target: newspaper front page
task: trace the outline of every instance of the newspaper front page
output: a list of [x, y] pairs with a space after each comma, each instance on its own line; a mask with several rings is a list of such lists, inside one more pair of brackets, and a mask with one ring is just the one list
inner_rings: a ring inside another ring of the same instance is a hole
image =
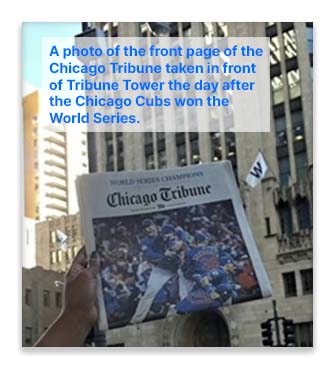
[[100, 173], [81, 176], [76, 180], [83, 233], [88, 253], [96, 250], [101, 260], [98, 297], [99, 305], [99, 328], [103, 330], [165, 317], [171, 315], [218, 308], [223, 306], [271, 296], [271, 287], [259, 255], [240, 197], [230, 162], [223, 162], [152, 171], [140, 171]]

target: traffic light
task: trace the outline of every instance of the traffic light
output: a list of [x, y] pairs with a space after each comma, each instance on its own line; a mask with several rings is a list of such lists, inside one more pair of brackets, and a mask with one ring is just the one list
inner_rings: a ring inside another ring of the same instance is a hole
[[296, 342], [295, 333], [295, 326], [293, 320], [291, 320], [283, 319], [283, 330], [285, 342], [285, 346], [295, 346]]
[[263, 346], [273, 346], [273, 335], [272, 331], [271, 320], [267, 320], [266, 322], [261, 323], [261, 327], [262, 341]]

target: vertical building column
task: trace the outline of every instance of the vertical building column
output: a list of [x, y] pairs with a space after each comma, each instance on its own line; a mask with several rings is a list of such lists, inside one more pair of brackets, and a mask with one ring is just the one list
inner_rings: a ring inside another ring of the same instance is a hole
[[310, 167], [313, 163], [313, 82], [311, 74], [311, 69], [308, 46], [307, 39], [307, 35], [306, 24], [303, 22], [295, 22], [294, 25], [296, 37], [297, 47], [297, 54], [298, 64], [300, 75], [300, 80], [302, 95], [301, 93], [302, 101], [305, 135], [308, 164]]
[[[262, 182], [252, 189], [245, 184], [245, 179], [257, 155], [259, 150], [262, 150], [265, 156], [265, 150], [262, 133], [237, 132], [235, 135], [236, 139], [237, 167], [238, 176], [240, 184], [240, 188], [243, 194], [246, 205], [246, 211], [251, 225], [257, 240], [260, 249], [265, 243], [264, 235], [266, 235], [265, 218], [267, 216], [264, 205], [265, 200], [264, 193], [265, 190]], [[265, 37], [264, 24], [238, 22], [236, 23], [228, 23], [228, 36], [233, 37], [253, 37], [258, 36]], [[245, 115], [236, 113], [242, 110], [246, 110], [246, 107], [240, 106], [235, 110], [234, 115], [235, 125], [239, 127], [242, 123], [238, 121]]]
[[176, 137], [174, 132], [167, 132], [165, 135], [166, 156], [167, 158], [167, 166], [168, 168], [172, 168], [177, 166], [177, 154]]
[[[166, 132], [165, 135], [165, 148], [167, 164], [167, 167], [172, 168], [177, 166], [177, 155], [176, 136], [176, 132]], [[174, 126], [175, 122], [175, 112], [173, 106], [171, 106], [166, 110], [164, 114], [164, 118], [166, 119], [165, 124], [170, 125]], [[162, 96], [164, 96], [164, 92], [162, 92]]]
[[[297, 177], [296, 172], [296, 168], [294, 152], [294, 146], [293, 127], [291, 118], [289, 88], [287, 75], [285, 50], [284, 43], [282, 25], [280, 21], [277, 25], [278, 36], [281, 52], [281, 68], [283, 83], [284, 104], [285, 110], [286, 123], [288, 143], [288, 149], [290, 169], [290, 176], [293, 183], [296, 182]], [[298, 230], [298, 220], [296, 210], [292, 203], [290, 203], [292, 218], [292, 228], [294, 232]]]
[[[185, 143], [186, 163], [187, 165], [191, 164], [191, 153], [190, 136], [190, 132], [188, 131], [189, 123], [189, 113], [188, 109], [184, 107], [184, 127]], [[178, 22], [177, 24], [178, 28], [178, 36], [180, 37], [184, 37], [183, 26], [182, 22]], [[182, 75], [182, 81], [185, 82], [186, 78]], [[185, 62], [184, 56], [180, 61]], [[187, 95], [182, 92], [182, 96]], [[183, 41], [182, 43], [181, 42], [182, 46], [184, 45]]]
[[[279, 215], [275, 206], [274, 200], [274, 192], [278, 186], [279, 182], [279, 172], [276, 148], [276, 142], [273, 110], [270, 109], [270, 132], [265, 133], [261, 133], [263, 152], [270, 168], [268, 173], [262, 184], [262, 190], [264, 218], [262, 221], [266, 225], [266, 218], [268, 218], [272, 235], [277, 234], [279, 229]], [[255, 24], [256, 30], [260, 36], [266, 36], [266, 24], [263, 22]], [[265, 230], [265, 234], [267, 234], [267, 230]]]
[[133, 143], [132, 151], [133, 159], [133, 169], [136, 170], [140, 170], [145, 169], [145, 156], [144, 151], [145, 147], [144, 144], [144, 133], [140, 132], [136, 132], [138, 133], [132, 133]]
[[[211, 162], [211, 144], [209, 132], [204, 132], [199, 132], [199, 144], [200, 160], [203, 162]], [[210, 119], [209, 114], [209, 110], [206, 105], [198, 111], [198, 118], [197, 120], [199, 125], [203, 128], [208, 125], [209, 119]], [[204, 37], [204, 23], [200, 22], [192, 22], [191, 25], [191, 37]], [[204, 48], [204, 40], [200, 45]], [[207, 127], [207, 131], [208, 131], [209, 127]]]
[[294, 155], [293, 142], [293, 132], [291, 116], [289, 98], [288, 80], [287, 75], [285, 60], [286, 60], [282, 28], [282, 25], [279, 21], [277, 24], [278, 38], [280, 46], [281, 54], [281, 69], [283, 84], [284, 103], [286, 123], [287, 134], [288, 144], [288, 148], [290, 171], [290, 176], [293, 182], [297, 181], [296, 180], [296, 171]]
[[90, 133], [94, 135], [95, 141], [94, 139], [95, 145], [94, 149], [95, 155], [94, 153], [96, 167], [96, 171], [98, 172], [102, 172], [106, 171], [107, 167], [107, 154], [105, 137], [105, 133], [103, 132], [97, 132], [93, 133]]
[[[145, 164], [144, 151], [144, 146], [141, 144], [144, 142], [144, 138], [143, 133], [124, 132], [123, 135], [124, 168], [126, 170], [132, 170], [143, 169]], [[137, 22], [120, 22], [118, 25], [118, 37], [131, 37], [140, 36], [140, 24]]]

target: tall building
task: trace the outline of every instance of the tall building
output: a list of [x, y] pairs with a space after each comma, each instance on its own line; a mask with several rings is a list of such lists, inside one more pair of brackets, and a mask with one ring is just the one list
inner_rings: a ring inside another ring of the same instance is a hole
[[[83, 31], [79, 36], [94, 36], [102, 30], [106, 36], [203, 36], [209, 46], [214, 36], [267, 36], [270, 41], [271, 115], [271, 131], [267, 133], [207, 133], [203, 132], [177, 133], [88, 133], [89, 166], [91, 172], [154, 169], [230, 159], [234, 169], [249, 220], [262, 258], [270, 279], [280, 315], [293, 320], [296, 324], [297, 346], [312, 346], [312, 178], [313, 116], [312, 101], [313, 23], [224, 23], [220, 22], [172, 23], [83, 23]], [[260, 323], [272, 316], [271, 299], [265, 299], [224, 308], [215, 314], [202, 313], [167, 319], [138, 326], [112, 330], [108, 335], [108, 345], [161, 346], [196, 345], [235, 346], [261, 346]], [[270, 165], [270, 172], [254, 190], [244, 187], [243, 182], [260, 148]]]
[[75, 176], [88, 172], [87, 147], [86, 131], [79, 135], [75, 135], [61, 131], [54, 131], [43, 127], [42, 122], [39, 121], [40, 105], [40, 93], [38, 90], [23, 97], [24, 131], [24, 169], [25, 181], [24, 185], [25, 199], [25, 217], [40, 221], [46, 220], [49, 217], [55, 217], [74, 213], [78, 211], [75, 189], [73, 188]]
[[55, 131], [43, 127], [40, 117], [41, 92], [37, 90], [23, 97], [24, 133], [24, 203], [25, 211], [23, 261], [23, 266], [29, 268], [36, 266], [38, 258], [36, 248], [36, 222], [77, 213], [78, 209], [75, 187], [75, 177], [88, 171], [87, 135], [85, 131], [79, 134], [71, 132]]
[[55, 319], [60, 312], [62, 305], [62, 288], [63, 274], [52, 271], [47, 271], [40, 267], [36, 267], [31, 269], [22, 268], [22, 346], [29, 347], [33, 345]]

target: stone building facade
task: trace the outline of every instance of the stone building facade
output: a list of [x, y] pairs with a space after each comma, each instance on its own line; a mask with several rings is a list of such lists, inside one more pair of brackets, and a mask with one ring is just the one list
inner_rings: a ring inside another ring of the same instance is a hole
[[[270, 41], [271, 107], [271, 132], [264, 133], [88, 133], [89, 166], [91, 172], [154, 169], [223, 160], [231, 160], [250, 222], [262, 258], [270, 279], [279, 314], [293, 320], [296, 324], [297, 346], [312, 346], [312, 307], [312, 212], [313, 120], [312, 101], [313, 23], [224, 23], [220, 22], [192, 23], [83, 23], [83, 33], [77, 36], [95, 36], [97, 29], [103, 31], [105, 36], [143, 36], [155, 34], [173, 36], [204, 36], [208, 42], [213, 36], [268, 36]], [[271, 298], [237, 305], [223, 309], [215, 313], [204, 313], [165, 319], [136, 326], [113, 330], [106, 334], [108, 345], [143, 346], [261, 346], [260, 323], [273, 315]], [[250, 191], [243, 182], [259, 150], [263, 152], [270, 166], [270, 171], [260, 185]]]
[[[73, 259], [83, 245], [79, 213], [74, 215], [71, 215], [54, 218], [36, 224], [36, 260], [37, 266], [40, 266], [47, 270], [60, 271], [66, 271], [71, 264]], [[66, 243], [68, 248], [61, 247], [57, 233], [59, 231], [67, 237]]]
[[49, 271], [39, 267], [30, 269], [22, 268], [22, 347], [31, 347], [55, 319], [60, 312], [62, 305], [62, 290], [63, 274], [53, 271]]

